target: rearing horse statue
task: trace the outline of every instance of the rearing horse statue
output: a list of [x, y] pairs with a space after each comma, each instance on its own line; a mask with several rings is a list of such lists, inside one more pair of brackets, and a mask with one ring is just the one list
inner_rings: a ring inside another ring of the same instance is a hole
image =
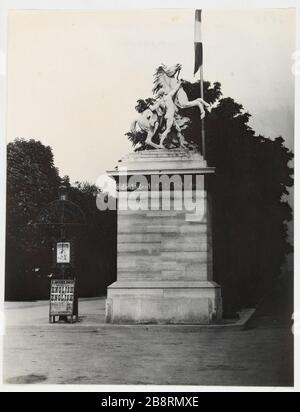
[[[182, 67], [179, 63], [169, 68], [162, 63], [157, 69], [154, 75], [154, 84], [153, 93], [156, 99], [155, 103], [142, 112], [139, 118], [134, 121], [131, 126], [131, 131], [134, 132], [137, 123], [141, 129], [148, 133], [145, 143], [156, 148], [164, 148], [164, 141], [173, 127], [175, 127], [180, 146], [184, 147], [188, 145], [181, 132], [189, 119], [181, 117], [181, 122], [178, 121], [178, 109], [184, 109], [194, 107], [199, 107], [201, 119], [205, 117], [205, 107], [210, 111], [210, 105], [201, 98], [189, 101], [186, 93], [182, 87], [181, 82], [178, 78]], [[152, 140], [158, 131], [160, 139], [160, 144], [155, 144]], [[161, 126], [164, 122], [164, 129], [160, 130]]]
[[[171, 67], [168, 67], [163, 64], [161, 64], [157, 69], [154, 75], [154, 84], [153, 93], [156, 94], [162, 89], [166, 93], [168, 93], [176, 88], [180, 82], [178, 78], [182, 68], [182, 64], [177, 64]], [[182, 87], [179, 87], [175, 97], [174, 102], [178, 108], [184, 109], [198, 106], [201, 114], [201, 119], [205, 118], [205, 112], [204, 107], [206, 107], [209, 111], [210, 105], [200, 97], [194, 100], [189, 101], [186, 93]]]

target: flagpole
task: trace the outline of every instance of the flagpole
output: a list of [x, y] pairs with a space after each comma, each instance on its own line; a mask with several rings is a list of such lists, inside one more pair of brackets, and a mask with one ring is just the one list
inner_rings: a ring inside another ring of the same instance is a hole
[[[205, 118], [201, 119], [201, 134], [202, 150], [202, 154], [205, 161], [206, 156], [206, 152], [205, 137], [205, 130], [204, 123], [204, 119]], [[204, 99], [204, 95], [203, 78], [203, 63], [200, 67], [200, 96], [203, 100]]]
[[[194, 76], [196, 73], [200, 68], [200, 97], [204, 100], [203, 74], [203, 51], [201, 27], [201, 18], [202, 10], [197, 9], [195, 12], [195, 32], [194, 36], [195, 54], [195, 61]], [[204, 119], [201, 119], [201, 127], [200, 131], [201, 135], [202, 153], [203, 158], [205, 159], [206, 155], [205, 138], [205, 134]]]

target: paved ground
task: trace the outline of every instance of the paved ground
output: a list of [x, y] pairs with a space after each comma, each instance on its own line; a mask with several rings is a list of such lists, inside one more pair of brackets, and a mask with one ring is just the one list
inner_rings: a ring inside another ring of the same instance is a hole
[[4, 383], [88, 384], [139, 384], [214, 385], [289, 386], [293, 384], [292, 363], [292, 337], [288, 322], [278, 316], [260, 313], [249, 328], [243, 331], [221, 330], [205, 330], [192, 326], [121, 326], [101, 324], [104, 318], [104, 298], [80, 300], [79, 307], [81, 322], [77, 324], [48, 324], [48, 302], [6, 302], [6, 334], [4, 338]]

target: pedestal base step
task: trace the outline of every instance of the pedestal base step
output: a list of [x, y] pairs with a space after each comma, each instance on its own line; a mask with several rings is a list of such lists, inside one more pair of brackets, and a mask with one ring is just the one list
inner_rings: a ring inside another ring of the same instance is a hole
[[221, 289], [216, 283], [208, 281], [161, 281], [157, 282], [149, 281], [117, 281], [108, 288], [108, 293], [106, 303], [106, 323], [148, 323], [155, 324], [159, 323], [170, 324], [210, 324], [217, 323], [222, 317], [222, 306]]

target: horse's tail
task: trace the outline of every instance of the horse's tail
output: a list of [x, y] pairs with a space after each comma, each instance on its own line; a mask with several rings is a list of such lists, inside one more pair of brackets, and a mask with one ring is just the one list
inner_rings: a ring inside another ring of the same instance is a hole
[[131, 123], [130, 130], [133, 134], [134, 133], [136, 129], [136, 126], [137, 120], [135, 120]]

